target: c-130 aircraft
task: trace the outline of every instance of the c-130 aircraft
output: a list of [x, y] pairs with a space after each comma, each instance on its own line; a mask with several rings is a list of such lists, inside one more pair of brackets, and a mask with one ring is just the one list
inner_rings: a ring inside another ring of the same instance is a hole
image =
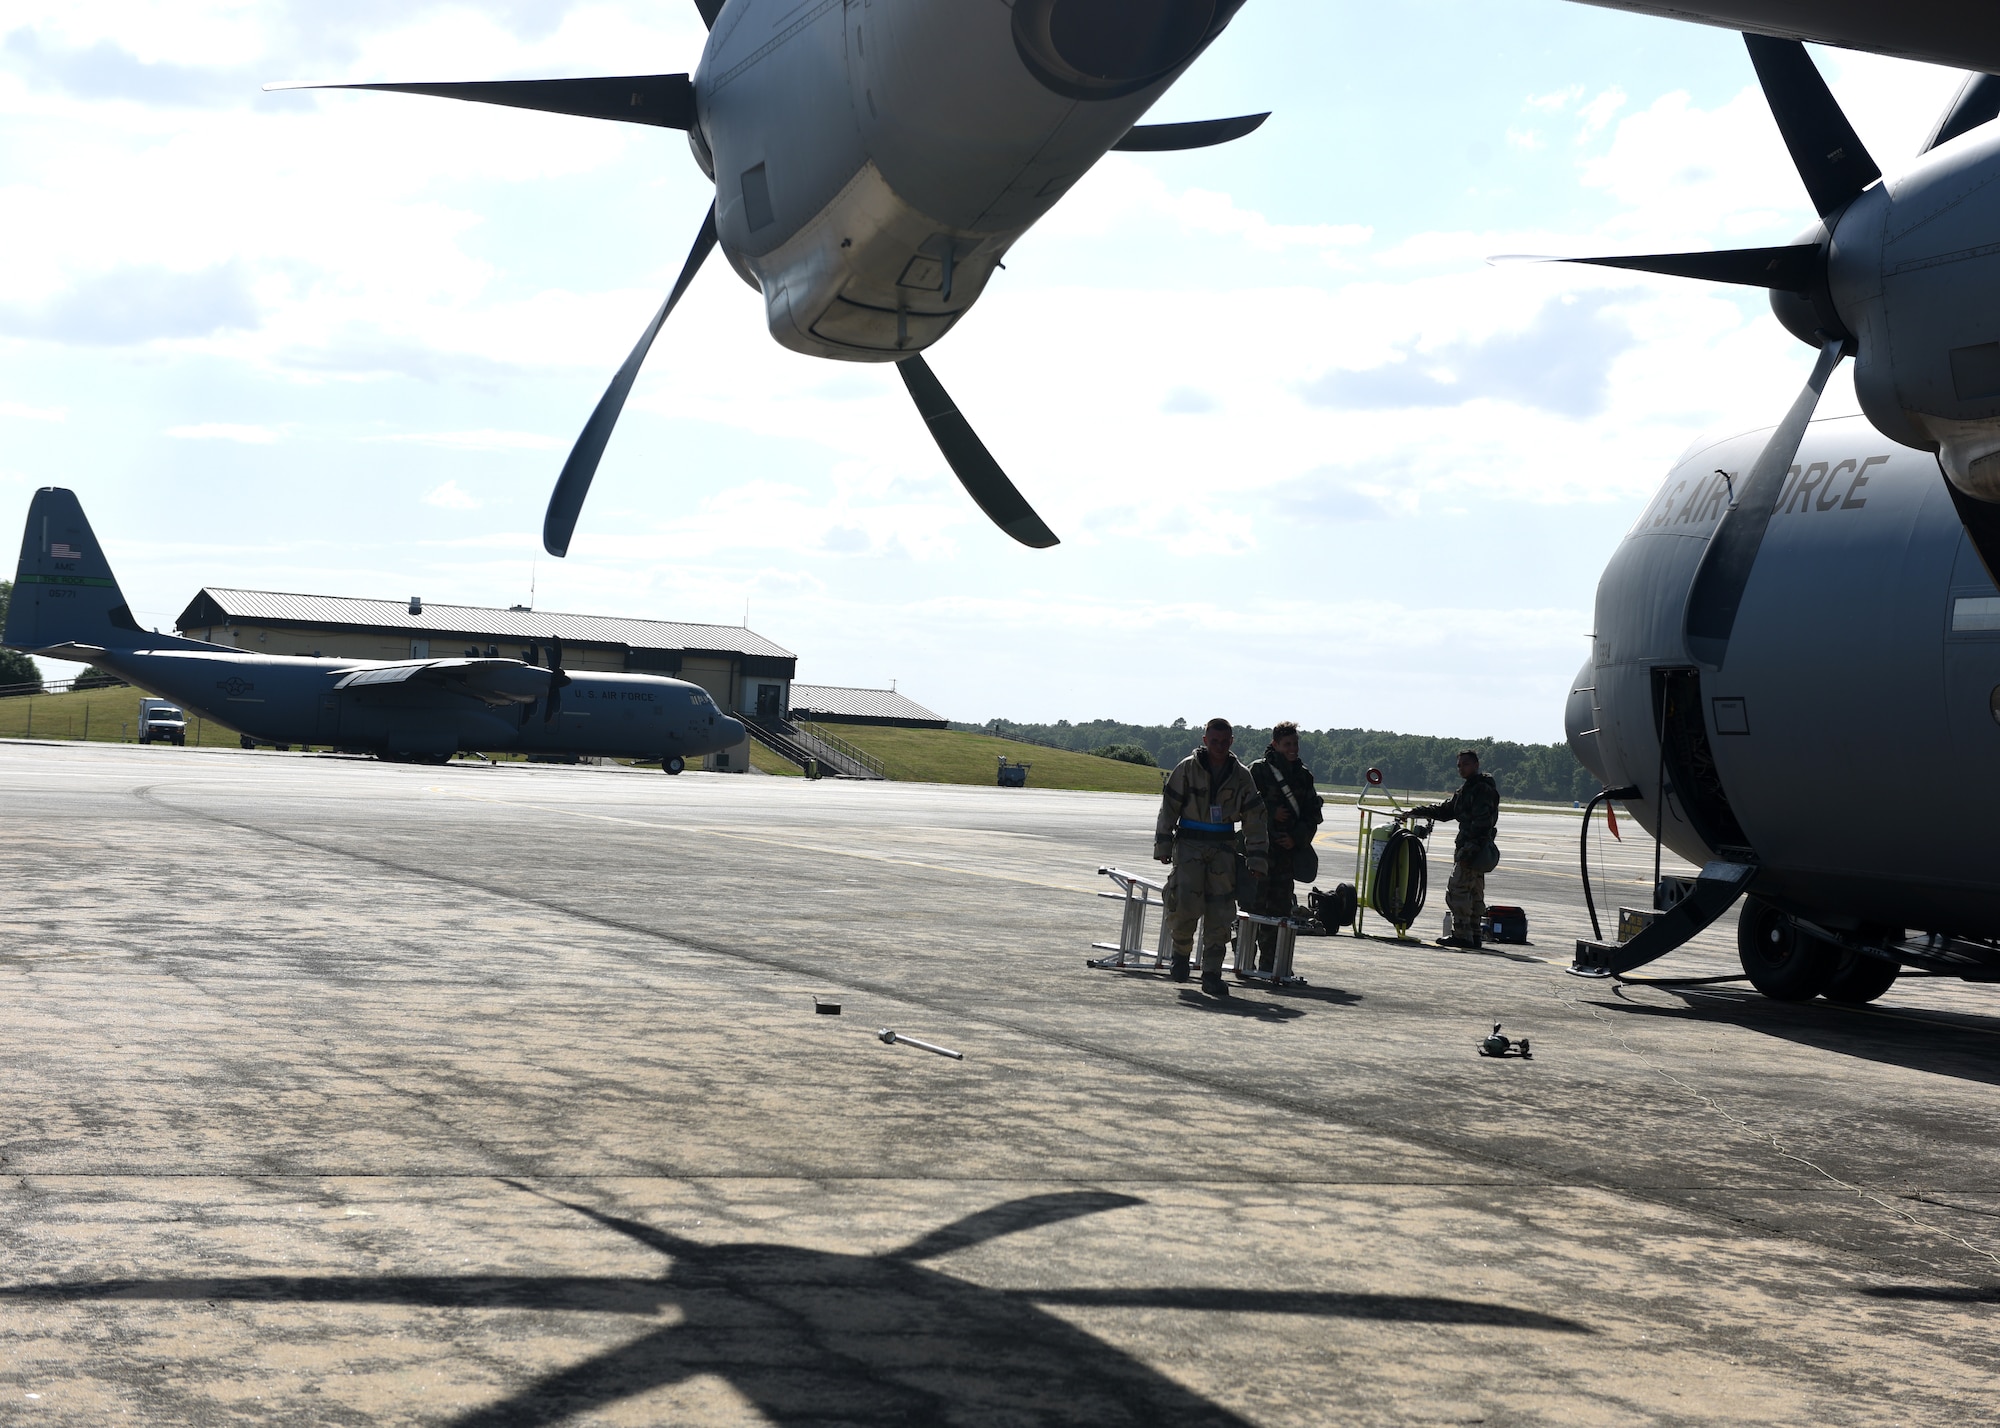
[[[1577, 261], [1770, 288], [1779, 321], [1821, 354], [1805, 387], [1774, 429], [1695, 443], [1616, 552], [1599, 585], [1592, 655], [1578, 675], [1565, 716], [1572, 750], [1664, 845], [1703, 867], [1699, 878], [1663, 882], [1655, 922], [1624, 945], [1579, 942], [1574, 972], [1620, 975], [1675, 950], [1742, 898], [1738, 954], [1753, 985], [1777, 1000], [1873, 1001], [1908, 967], [1975, 980], [2000, 980], [2000, 541], [2000, 207], [2000, 78], [1972, 75], [1908, 171], [1886, 182], [1798, 40], [1744, 36], [1771, 108], [1821, 218], [1795, 246]], [[1812, 419], [1836, 365], [1852, 354], [1864, 418]], [[1990, 10], [1974, 34], [2000, 29]]]
[[721, 712], [705, 689], [665, 676], [619, 673], [566, 673], [553, 643], [549, 669], [502, 657], [380, 661], [265, 655], [143, 630], [137, 624], [74, 492], [49, 486], [31, 500], [13, 592], [0, 644], [47, 657], [91, 662], [259, 743], [331, 746], [395, 761], [444, 763], [461, 750], [614, 757], [659, 764], [678, 775], [690, 757], [734, 747], [746, 737], [743, 724]]

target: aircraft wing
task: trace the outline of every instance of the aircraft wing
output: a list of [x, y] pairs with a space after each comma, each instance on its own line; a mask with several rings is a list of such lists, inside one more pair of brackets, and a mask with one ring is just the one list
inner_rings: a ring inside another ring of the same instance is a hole
[[1989, 73], [2000, 73], [2000, 7], [1988, 0], [1816, 0], [1812, 4], [1795, 0], [1577, 0], [1584, 3], [1778, 37], [1802, 40]]
[[479, 698], [490, 704], [530, 703], [548, 691], [550, 671], [509, 659], [444, 658], [377, 665], [338, 673], [335, 689], [401, 684], [431, 685]]

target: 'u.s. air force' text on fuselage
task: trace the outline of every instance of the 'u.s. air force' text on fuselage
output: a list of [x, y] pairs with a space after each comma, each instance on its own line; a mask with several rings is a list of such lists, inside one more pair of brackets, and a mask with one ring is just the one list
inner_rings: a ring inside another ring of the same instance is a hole
[[[1890, 456], [1883, 454], [1793, 465], [1773, 511], [1776, 516], [1835, 510], [1856, 510], [1865, 507], [1870, 468], [1888, 463]], [[1662, 490], [1628, 532], [1628, 536], [1669, 527], [1690, 526], [1705, 527], [1715, 523], [1729, 506], [1742, 473], [1717, 471], [1703, 479], [1683, 479]]]

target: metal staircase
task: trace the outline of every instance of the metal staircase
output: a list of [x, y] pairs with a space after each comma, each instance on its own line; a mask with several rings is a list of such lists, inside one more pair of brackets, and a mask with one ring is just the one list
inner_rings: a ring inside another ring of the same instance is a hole
[[822, 774], [832, 777], [879, 781], [888, 779], [888, 775], [882, 761], [837, 737], [816, 732], [786, 718], [759, 717], [739, 710], [734, 716], [743, 722], [758, 741], [804, 771], [815, 760]]

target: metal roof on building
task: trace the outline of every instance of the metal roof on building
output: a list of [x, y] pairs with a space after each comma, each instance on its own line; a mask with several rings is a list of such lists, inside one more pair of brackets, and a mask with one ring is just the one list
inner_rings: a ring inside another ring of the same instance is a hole
[[409, 601], [383, 600], [204, 587], [175, 623], [180, 630], [236, 621], [366, 629], [535, 642], [555, 639], [571, 643], [620, 645], [636, 649], [707, 651], [795, 659], [795, 654], [745, 627], [584, 615], [544, 611], [422, 603], [420, 614], [409, 613]]
[[837, 719], [870, 720], [946, 725], [945, 717], [892, 690], [822, 686], [793, 682], [790, 687], [790, 708], [796, 716], [807, 718], [819, 713]]

